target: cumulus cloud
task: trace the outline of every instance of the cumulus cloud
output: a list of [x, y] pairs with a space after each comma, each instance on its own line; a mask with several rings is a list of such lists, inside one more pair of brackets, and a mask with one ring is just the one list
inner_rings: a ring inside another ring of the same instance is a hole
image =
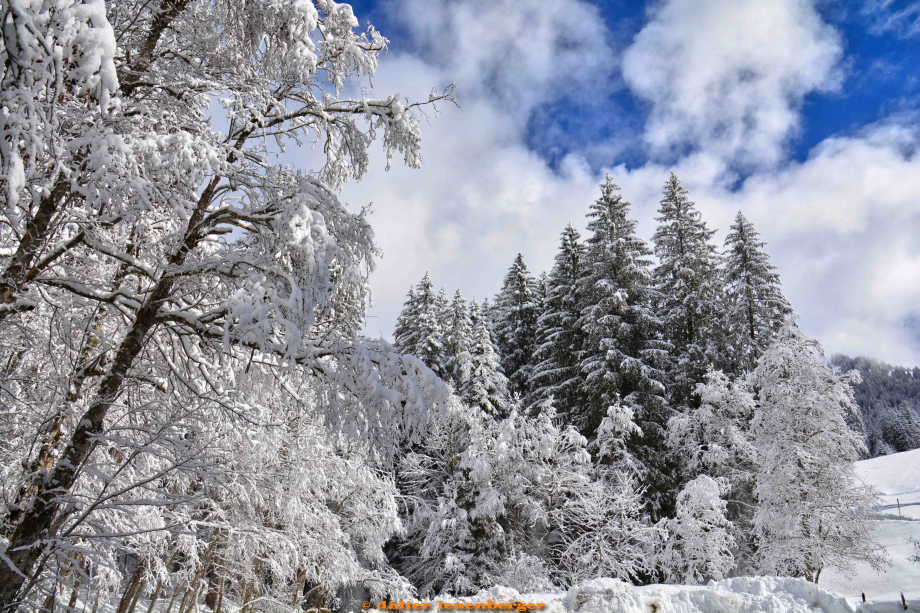
[[402, 0], [391, 5], [394, 18], [403, 21], [423, 59], [442, 68], [456, 82], [466, 97], [484, 97], [506, 106], [508, 119], [517, 122], [526, 121], [529, 111], [541, 103], [568, 96], [591, 96], [610, 87], [611, 79], [617, 68], [617, 58], [608, 45], [608, 32], [597, 6], [582, 0]]
[[773, 240], [771, 251], [782, 270], [787, 292], [810, 331], [834, 351], [874, 356], [905, 364], [920, 363], [920, 336], [906, 324], [920, 316], [920, 210], [917, 197], [920, 189], [920, 158], [910, 132], [895, 125], [876, 126], [857, 136], [830, 138], [815, 148], [808, 160], [776, 174], [749, 178], [738, 193], [721, 196], [724, 208], [744, 208]]
[[811, 92], [832, 90], [840, 84], [841, 39], [837, 31], [822, 20], [811, 0], [732, 0], [666, 0], [653, 9], [650, 21], [638, 34], [623, 58], [623, 74], [629, 86], [652, 105], [644, 137], [656, 154], [680, 153], [688, 148], [704, 150], [746, 164], [775, 164], [783, 158], [784, 147], [799, 125], [799, 109], [805, 96]]
[[[588, 22], [596, 9], [577, 0], [522, 0], [512, 3], [465, 0], [432, 3], [431, 13], [413, 0], [400, 0], [393, 6], [410, 19], [420, 52], [384, 56], [374, 82], [377, 92], [425, 99], [431, 87], [457, 81], [464, 111], [449, 108], [424, 128], [422, 170], [395, 167], [387, 173], [379, 149], [364, 180], [346, 187], [342, 198], [359, 206], [373, 201], [372, 223], [384, 254], [371, 280], [375, 299], [366, 333], [390, 337], [407, 289], [429, 270], [436, 284], [481, 298], [495, 294], [515, 254], [520, 251], [534, 273], [551, 267], [560, 231], [570, 220], [580, 229], [607, 165], [632, 204], [642, 238], [651, 238], [663, 184], [671, 169], [679, 174], [720, 242], [737, 210], [743, 210], [760, 230], [806, 333], [819, 338], [829, 351], [868, 355], [902, 364], [920, 364], [917, 332], [908, 326], [920, 318], [920, 208], [916, 196], [920, 191], [919, 140], [910, 117], [894, 118], [859, 132], [826, 139], [802, 163], [782, 163], [782, 144], [797, 124], [796, 95], [817, 87], [832, 87], [839, 51], [823, 56], [815, 50], [840, 44], [819, 24], [789, 17], [814, 15], [809, 5], [781, 1], [790, 15], [775, 18], [776, 37], [824, 61], [825, 68], [811, 73], [775, 49], [777, 67], [764, 67], [760, 88], [731, 80], [730, 58], [715, 59], [708, 83], [723, 83], [727, 99], [739, 101], [730, 114], [707, 90], [679, 83], [651, 103], [650, 135], [667, 119], [691, 112], [703, 129], [678, 121], [667, 146], [690, 142], [693, 149], [666, 162], [652, 160], [637, 167], [623, 168], [612, 155], [602, 168], [584, 163], [583, 152], [575, 152], [553, 169], [527, 145], [525, 118], [541, 103], [595, 87], [587, 66], [595, 66], [599, 79], [610, 77], [609, 62], [618, 60], [606, 45], [602, 25]], [[772, 150], [739, 186], [730, 168], [756, 142]], [[567, 15], [581, 16], [566, 23], [583, 26], [588, 44], [574, 46], [557, 42], [551, 24]], [[718, 113], [733, 119], [748, 104], [758, 119], [741, 134], [711, 130]], [[671, 95], [683, 88], [699, 94], [684, 112]], [[670, 0], [651, 16], [651, 24], [668, 22], [660, 12], [679, 0]], [[689, 65], [705, 77], [704, 59], [693, 57]], [[774, 113], [783, 118], [777, 125], [757, 115]], [[753, 109], [756, 96], [765, 97], [765, 110]], [[551, 59], [560, 55], [572, 78]], [[533, 36], [524, 35], [528, 23], [535, 24]]]

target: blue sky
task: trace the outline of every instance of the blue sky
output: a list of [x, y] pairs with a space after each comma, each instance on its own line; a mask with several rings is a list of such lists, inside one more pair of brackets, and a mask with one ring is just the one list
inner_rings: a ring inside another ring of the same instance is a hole
[[761, 232], [806, 331], [820, 339], [829, 352], [857, 353], [904, 364], [920, 364], [920, 159], [917, 154], [920, 93], [920, 0], [661, 0], [657, 2], [566, 0], [363, 0], [352, 5], [361, 24], [371, 23], [392, 41], [373, 80], [373, 96], [398, 93], [411, 99], [426, 98], [429, 90], [455, 82], [463, 110], [448, 108], [422, 122], [424, 168], [384, 171], [380, 154], [365, 179], [344, 189], [343, 196], [354, 205], [373, 201], [373, 221], [384, 255], [372, 280], [375, 298], [367, 333], [389, 337], [407, 288], [429, 270], [436, 284], [480, 299], [495, 293], [516, 252], [521, 251], [534, 273], [549, 268], [564, 224], [580, 226], [605, 172], [611, 172], [633, 205], [641, 236], [651, 237], [661, 187], [670, 170], [678, 172], [720, 242], [735, 211], [743, 210]]

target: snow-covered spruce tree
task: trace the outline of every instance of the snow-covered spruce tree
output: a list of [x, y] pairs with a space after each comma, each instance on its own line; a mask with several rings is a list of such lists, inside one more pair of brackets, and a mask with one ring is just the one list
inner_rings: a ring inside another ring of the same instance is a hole
[[433, 417], [428, 436], [418, 448], [405, 455], [399, 462], [397, 476], [400, 491], [406, 504], [405, 521], [405, 535], [397, 541], [392, 558], [400, 572], [407, 577], [423, 596], [439, 593], [448, 586], [469, 585], [466, 575], [466, 561], [459, 549], [462, 534], [468, 532], [466, 512], [457, 505], [457, 479], [460, 473], [461, 456], [470, 445], [470, 431], [474, 422], [483, 418], [479, 409], [471, 409], [453, 393], [448, 400], [448, 411]]
[[[360, 338], [375, 247], [364, 213], [347, 210], [331, 191], [367, 169], [367, 149], [377, 131], [389, 156], [398, 152], [411, 167], [420, 165], [420, 134], [413, 108], [397, 97], [348, 99], [339, 95], [350, 76], [371, 75], [386, 41], [372, 28], [360, 35], [350, 6], [321, 0], [303, 3], [197, 1], [117, 2], [63, 0], [55, 3], [3, 3], [3, 13], [17, 24], [3, 29], [0, 170], [5, 193], [0, 240], [0, 345], [8, 382], [0, 393], [4, 415], [16, 415], [16, 423], [3, 425], [15, 440], [37, 442], [3, 448], [3, 559], [0, 569], [0, 609], [58, 584], [78, 592], [78, 579], [115, 585], [126, 577], [106, 552], [134, 550], [134, 536], [155, 533], [157, 512], [204, 494], [197, 480], [226, 462], [210, 445], [213, 434], [236, 422], [257, 433], [266, 424], [252, 417], [260, 409], [236, 387], [241, 374], [257, 369], [306, 375], [330, 426], [360, 436], [388, 455], [397, 430], [417, 439], [427, 411], [443, 395], [443, 385], [415, 358], [398, 356], [388, 344]], [[277, 148], [304, 138], [322, 140], [326, 163], [311, 176], [271, 162]], [[223, 129], [210, 125], [216, 103], [227, 117]]]
[[414, 287], [410, 287], [407, 293], [407, 298], [403, 305], [403, 308], [398, 316], [396, 325], [394, 331], [394, 347], [398, 350], [404, 353], [410, 353], [414, 349], [417, 336], [417, 324], [419, 307], [418, 300]]
[[501, 355], [501, 361], [504, 373], [508, 380], [509, 392], [524, 398], [528, 393], [528, 383], [532, 367], [534, 351], [536, 347], [536, 328], [541, 308], [536, 281], [527, 268], [519, 252], [505, 277], [502, 288], [496, 298], [490, 314], [496, 339]]
[[636, 408], [637, 415], [647, 412], [649, 416], [660, 417], [664, 391], [663, 373], [655, 368], [666, 358], [666, 346], [656, 340], [659, 324], [652, 310], [653, 292], [650, 287], [651, 250], [635, 234], [636, 222], [628, 217], [631, 205], [619, 194], [619, 188], [609, 176], [601, 187], [601, 197], [590, 207], [588, 229], [593, 233], [587, 240], [587, 250], [584, 257], [584, 272], [577, 285], [580, 294], [581, 310], [578, 326], [586, 338], [581, 364], [583, 378], [582, 391], [585, 401], [574, 421], [584, 433], [593, 435], [610, 406], [620, 399]]
[[633, 410], [629, 406], [616, 402], [608, 408], [607, 414], [601, 422], [597, 432], [597, 436], [592, 445], [596, 456], [600, 478], [608, 478], [611, 473], [622, 472], [633, 474], [639, 472], [640, 467], [630, 451], [627, 441], [643, 434], [641, 428], [635, 423]]
[[636, 460], [648, 495], [652, 500], [648, 510], [656, 514], [674, 486], [669, 477], [665, 454], [661, 453], [669, 411], [665, 401], [664, 373], [659, 368], [667, 360], [667, 345], [659, 340], [660, 324], [653, 311], [654, 290], [650, 286], [651, 252], [643, 241], [636, 236], [636, 222], [629, 218], [630, 205], [619, 192], [619, 188], [608, 175], [601, 187], [601, 197], [590, 207], [588, 228], [591, 232], [584, 257], [584, 273], [577, 284], [581, 305], [577, 326], [584, 338], [580, 367], [582, 380], [579, 392], [579, 404], [571, 414], [572, 421], [589, 439], [595, 435], [609, 408], [619, 402], [626, 404], [633, 412], [642, 435], [629, 437], [630, 451]]
[[666, 583], [701, 584], [711, 579], [720, 580], [726, 577], [736, 565], [732, 552], [735, 544], [733, 539], [731, 522], [725, 516], [726, 504], [722, 497], [730, 487], [725, 479], [714, 479], [704, 474], [688, 482], [677, 497], [675, 518], [661, 520], [660, 525], [667, 534], [657, 558], [658, 567]]
[[492, 470], [496, 441], [496, 421], [476, 408], [467, 406], [452, 396], [448, 415], [435, 421], [431, 435], [422, 446], [422, 451], [409, 453], [400, 466], [400, 476], [411, 508], [407, 524], [407, 537], [400, 547], [404, 557], [399, 567], [412, 581], [422, 596], [429, 596], [444, 592], [466, 596], [492, 584], [507, 556], [507, 536], [499, 521], [504, 512], [504, 499], [494, 485]]
[[444, 366], [442, 377], [457, 389], [461, 387], [470, 370], [473, 327], [466, 301], [460, 291], [456, 290], [442, 329], [444, 336], [442, 342], [444, 350]]
[[724, 324], [728, 347], [727, 359], [729, 368], [734, 372], [752, 372], [760, 356], [772, 342], [791, 310], [790, 305], [781, 292], [779, 277], [763, 249], [764, 245], [754, 227], [739, 211], [725, 241], [723, 259], [723, 273], [725, 309]]
[[672, 172], [665, 185], [657, 219], [659, 224], [653, 237], [654, 251], [660, 262], [654, 270], [654, 285], [657, 291], [657, 313], [661, 320], [665, 338], [671, 345], [669, 372], [669, 388], [672, 404], [678, 405], [687, 403], [696, 384], [702, 381], [704, 374], [721, 360], [721, 324], [718, 318], [720, 305], [721, 282], [718, 255], [714, 246], [709, 242], [715, 231], [709, 230], [677, 176]]
[[410, 293], [397, 322], [394, 344], [398, 351], [418, 357], [438, 375], [442, 377], [444, 354], [443, 343], [443, 324], [445, 316], [445, 306], [446, 298], [435, 292], [434, 286], [427, 272], [419, 283]]
[[549, 284], [549, 276], [547, 272], [543, 271], [538, 276], [536, 280], [536, 298], [537, 302], [541, 307], [541, 315], [542, 313], [542, 305], [548, 296]]
[[478, 303], [473, 299], [470, 308], [471, 320], [473, 324], [470, 352], [469, 372], [465, 374], [461, 384], [460, 395], [466, 403], [488, 415], [498, 418], [505, 416], [508, 410], [508, 385], [499, 362], [498, 353], [494, 344], [487, 319], [480, 311]]
[[560, 248], [546, 282], [546, 295], [537, 325], [537, 346], [534, 353], [534, 366], [530, 374], [528, 407], [531, 411], [551, 398], [558, 412], [568, 421], [572, 412], [579, 404], [581, 381], [580, 362], [583, 342], [581, 330], [578, 325], [581, 302], [579, 297], [578, 284], [584, 270], [585, 246], [579, 242], [579, 233], [569, 224], [561, 235]]
[[874, 526], [871, 512], [878, 502], [875, 494], [855, 476], [853, 463], [864, 451], [864, 441], [847, 424], [847, 415], [857, 413], [851, 385], [859, 373], [839, 373], [825, 364], [819, 344], [806, 338], [789, 317], [774, 342], [761, 357], [753, 374], [753, 383], [760, 399], [752, 425], [757, 455], [756, 493], [757, 507], [754, 517], [754, 535], [758, 546], [755, 562], [759, 571], [770, 574], [801, 576], [817, 583], [823, 568], [851, 571], [855, 562], [865, 562], [878, 569], [885, 563], [884, 550], [871, 539]]

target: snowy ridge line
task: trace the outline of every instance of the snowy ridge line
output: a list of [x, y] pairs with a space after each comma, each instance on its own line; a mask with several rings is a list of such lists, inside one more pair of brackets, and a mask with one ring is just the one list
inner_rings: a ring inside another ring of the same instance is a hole
[[[546, 593], [522, 594], [511, 588], [498, 586], [481, 591], [474, 596], [462, 597], [443, 595], [431, 600], [449, 600], [455, 603], [469, 603], [521, 601], [526, 602], [546, 602], [544, 611], [550, 613], [757, 613], [761, 612], [782, 613], [890, 613], [906, 611], [900, 601], [870, 599], [867, 603], [855, 605], [842, 596], [825, 590], [810, 582], [800, 578], [778, 577], [736, 577], [699, 586], [657, 584], [644, 586], [634, 586], [618, 579], [604, 578], [589, 580], [562, 593]], [[908, 612], [920, 613], [920, 599], [907, 599]]]

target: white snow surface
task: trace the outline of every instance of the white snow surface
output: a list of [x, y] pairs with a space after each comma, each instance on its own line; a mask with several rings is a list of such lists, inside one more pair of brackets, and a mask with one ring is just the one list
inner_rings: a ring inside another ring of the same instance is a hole
[[[903, 611], [900, 599], [902, 591], [913, 609], [920, 610], [920, 564], [909, 562], [908, 557], [915, 552], [909, 538], [920, 539], [920, 449], [909, 451], [856, 462], [856, 472], [860, 478], [879, 492], [882, 504], [877, 521], [876, 540], [886, 548], [892, 565], [879, 573], [863, 564], [857, 564], [853, 576], [848, 576], [830, 569], [824, 572], [819, 581], [821, 587], [848, 597], [852, 602], [861, 603], [861, 596], [864, 592], [868, 603], [860, 610], [875, 613], [898, 610]], [[887, 608], [890, 604], [897, 608]]]
[[590, 580], [563, 593], [520, 594], [513, 589], [502, 587], [491, 588], [469, 598], [438, 598], [452, 602], [504, 602], [545, 603], [544, 611], [551, 613], [693, 613], [853, 613], [858, 610], [845, 598], [826, 591], [802, 579], [771, 577], [738, 577], [700, 586], [664, 585], [634, 586], [616, 579], [605, 578]]

